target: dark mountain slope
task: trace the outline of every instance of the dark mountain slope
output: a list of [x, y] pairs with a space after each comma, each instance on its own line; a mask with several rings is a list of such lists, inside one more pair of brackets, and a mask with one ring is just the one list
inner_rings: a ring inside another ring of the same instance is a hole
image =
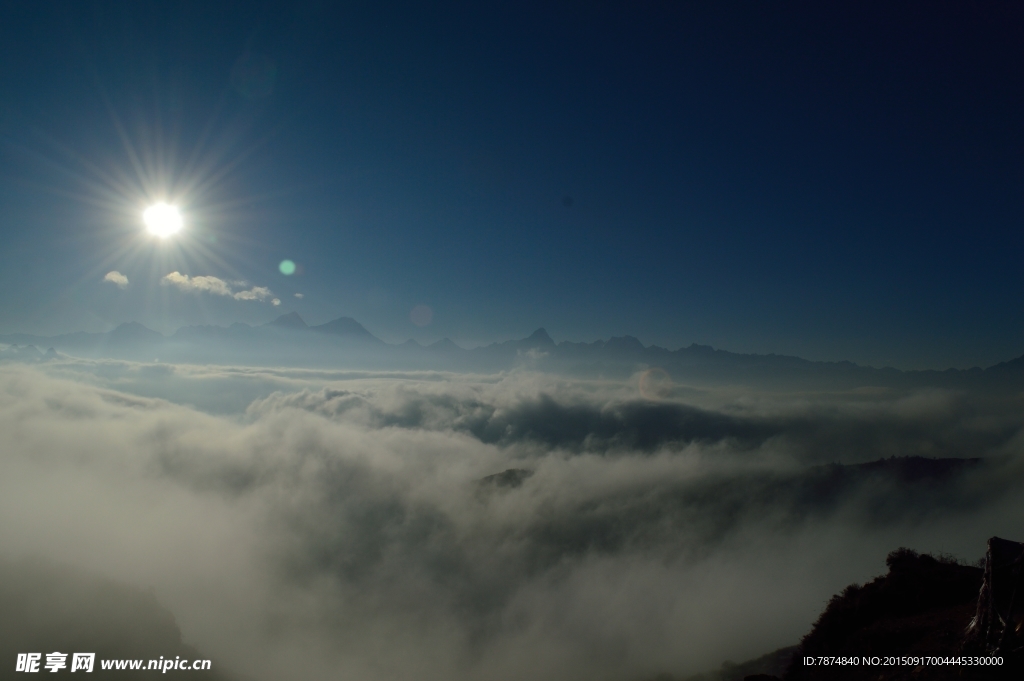
[[860, 661], [865, 656], [954, 656], [960, 654], [965, 631], [975, 612], [983, 575], [982, 569], [900, 548], [887, 557], [888, 573], [862, 586], [852, 585], [833, 597], [809, 634], [804, 638], [791, 666], [783, 678], [787, 681], [886, 679], [894, 681], [916, 679], [938, 680], [962, 678], [960, 666], [898, 665], [894, 666], [850, 665], [804, 665], [803, 657], [834, 656], [854, 656]]
[[[15, 660], [19, 653], [37, 652], [42, 654], [38, 676], [45, 677], [50, 673], [42, 667], [46, 662], [46, 654], [56, 651], [67, 653], [67, 668], [57, 673], [70, 674], [71, 652], [96, 653], [93, 672], [84, 677], [91, 679], [152, 679], [162, 675], [156, 671], [102, 671], [101, 660], [111, 659], [152, 659], [180, 657], [187, 660], [203, 659], [207, 656], [183, 642], [181, 632], [171, 612], [159, 604], [152, 593], [108, 580], [68, 567], [42, 560], [7, 561], [0, 559], [0, 660], [0, 679], [25, 679], [25, 674], [15, 672]], [[210, 670], [188, 670], [188, 678], [215, 681], [227, 678], [215, 659]]]

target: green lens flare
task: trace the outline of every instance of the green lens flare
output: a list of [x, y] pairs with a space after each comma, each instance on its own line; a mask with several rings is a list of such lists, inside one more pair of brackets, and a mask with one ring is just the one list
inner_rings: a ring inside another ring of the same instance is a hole
[[279, 265], [279, 269], [282, 274], [287, 275], [291, 275], [295, 272], [296, 266], [294, 262], [287, 259], [282, 261]]

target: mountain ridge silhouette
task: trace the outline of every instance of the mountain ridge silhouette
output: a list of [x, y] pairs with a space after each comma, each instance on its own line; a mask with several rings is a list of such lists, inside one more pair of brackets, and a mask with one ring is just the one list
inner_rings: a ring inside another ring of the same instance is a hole
[[148, 360], [160, 357], [167, 361], [229, 363], [275, 363], [322, 366], [357, 361], [377, 366], [393, 364], [401, 368], [429, 368], [455, 370], [503, 370], [529, 360], [537, 370], [554, 370], [571, 374], [595, 373], [622, 376], [656, 366], [686, 380], [765, 383], [796, 386], [806, 382], [838, 389], [862, 386], [905, 388], [924, 386], [958, 388], [978, 386], [1024, 388], [1024, 355], [1004, 361], [987, 368], [908, 370], [860, 365], [850, 361], [814, 361], [791, 355], [739, 353], [695, 343], [674, 350], [642, 343], [636, 336], [626, 335], [586, 342], [564, 340], [556, 343], [543, 327], [528, 336], [465, 349], [446, 337], [429, 345], [385, 342], [352, 317], [342, 316], [319, 325], [308, 325], [297, 312], [289, 312], [259, 326], [235, 322], [229, 326], [204, 325], [182, 326], [167, 337], [137, 322], [126, 322], [105, 333], [78, 332], [51, 336], [16, 334], [0, 335], [0, 345], [50, 347], [65, 353]]

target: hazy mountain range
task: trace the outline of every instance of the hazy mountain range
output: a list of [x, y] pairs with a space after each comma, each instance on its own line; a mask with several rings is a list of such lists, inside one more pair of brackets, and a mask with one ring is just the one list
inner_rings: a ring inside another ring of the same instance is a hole
[[777, 354], [741, 354], [697, 344], [672, 350], [654, 345], [646, 346], [630, 335], [589, 342], [554, 341], [542, 327], [527, 337], [465, 350], [446, 337], [425, 347], [412, 339], [400, 344], [389, 344], [373, 335], [355, 319], [344, 317], [311, 327], [294, 311], [258, 327], [237, 322], [227, 327], [208, 325], [182, 327], [167, 337], [136, 322], [124, 323], [106, 333], [80, 332], [47, 337], [25, 334], [0, 335], [0, 343], [9, 346], [0, 351], [0, 359], [44, 360], [44, 348], [78, 356], [115, 358], [151, 361], [224, 364], [485, 371], [505, 370], [520, 366], [575, 375], [599, 375], [619, 377], [651, 368], [662, 368], [676, 381], [696, 380], [716, 383], [769, 384], [775, 387], [816, 385], [835, 389], [861, 386], [1019, 389], [1024, 383], [1024, 356], [984, 368], [911, 371], [863, 366], [848, 361], [824, 362]]

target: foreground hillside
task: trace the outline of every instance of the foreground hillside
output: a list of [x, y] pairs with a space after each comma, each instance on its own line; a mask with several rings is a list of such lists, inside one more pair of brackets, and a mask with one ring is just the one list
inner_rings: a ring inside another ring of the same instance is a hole
[[[945, 556], [923, 555], [906, 548], [896, 549], [887, 558], [888, 573], [862, 585], [853, 584], [834, 596], [799, 646], [785, 648], [742, 664], [725, 663], [720, 670], [688, 678], [689, 681], [931, 681], [1021, 678], [1020, 620], [1022, 607], [1017, 601], [1021, 545], [996, 538], [989, 541], [989, 554], [977, 565], [965, 565]], [[999, 665], [981, 666], [949, 663], [954, 659], [980, 658], [999, 659]], [[1003, 632], [1002, 622], [1010, 622]]]
[[[71, 674], [71, 656], [75, 653], [95, 653], [93, 669], [85, 679], [152, 679], [161, 672], [144, 669], [149, 660], [201, 660], [209, 657], [182, 640], [181, 632], [173, 614], [159, 603], [153, 593], [97, 576], [83, 570], [40, 559], [0, 560], [0, 660], [0, 679], [27, 678], [15, 670], [18, 654], [39, 653], [39, 673]], [[142, 670], [102, 670], [101, 665], [104, 660], [144, 660]], [[176, 671], [206, 681], [222, 681], [227, 678], [223, 671], [212, 666], [209, 670]], [[52, 671], [44, 668], [49, 654], [64, 653], [66, 668]]]
[[965, 633], [977, 609], [977, 602], [983, 579], [983, 570], [979, 567], [962, 565], [953, 560], [918, 554], [908, 549], [898, 549], [887, 557], [888, 573], [863, 586], [851, 585], [832, 599], [810, 633], [804, 638], [790, 668], [784, 676], [787, 681], [827, 679], [958, 679], [963, 677], [959, 666], [927, 666], [919, 665], [884, 666], [856, 665], [834, 666], [806, 665], [801, 662], [804, 657], [880, 657], [896, 657], [956, 656], [962, 653]]

